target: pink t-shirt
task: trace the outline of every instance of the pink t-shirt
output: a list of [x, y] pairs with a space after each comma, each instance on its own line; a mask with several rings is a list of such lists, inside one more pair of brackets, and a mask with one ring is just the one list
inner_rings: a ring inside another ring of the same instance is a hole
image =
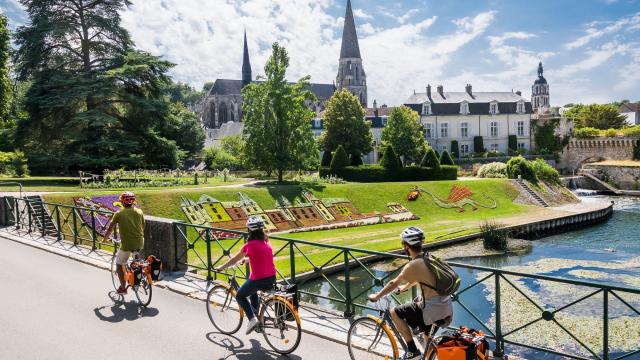
[[253, 240], [246, 242], [241, 251], [249, 257], [249, 262], [251, 270], [250, 275], [250, 280], [257, 280], [274, 276], [276, 275], [276, 271], [273, 256], [273, 251], [269, 241]]

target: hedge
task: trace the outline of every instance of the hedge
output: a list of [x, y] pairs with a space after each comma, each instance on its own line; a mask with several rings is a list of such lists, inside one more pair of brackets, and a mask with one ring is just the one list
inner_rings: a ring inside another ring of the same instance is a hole
[[[350, 166], [343, 168], [337, 176], [347, 181], [362, 182], [389, 182], [414, 181], [457, 180], [458, 166], [441, 166], [439, 171], [425, 167], [410, 166], [390, 171], [379, 165], [365, 165], [357, 167]], [[320, 170], [320, 177], [326, 177], [331, 175], [328, 167], [322, 167]]]

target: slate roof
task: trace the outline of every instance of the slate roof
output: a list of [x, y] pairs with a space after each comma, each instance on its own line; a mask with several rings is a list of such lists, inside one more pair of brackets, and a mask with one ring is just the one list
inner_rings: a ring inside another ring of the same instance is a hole
[[623, 113], [628, 112], [640, 112], [640, 102], [636, 103], [626, 103], [621, 105], [619, 109], [619, 112]]
[[[235, 95], [240, 94], [243, 87], [243, 83], [242, 80], [217, 79], [209, 92], [208, 96], [215, 95]], [[320, 84], [312, 83], [310, 86], [310, 90], [315, 94], [318, 99], [325, 100], [329, 99], [335, 91], [335, 88], [333, 84]]]
[[500, 114], [510, 113], [515, 115], [518, 101], [525, 101], [525, 112], [529, 114], [532, 113], [532, 107], [530, 101], [515, 93], [511, 92], [482, 92], [472, 93], [473, 97], [466, 92], [444, 92], [444, 97], [437, 92], [432, 90], [431, 98], [428, 98], [426, 93], [416, 93], [412, 95], [405, 101], [405, 105], [420, 113], [422, 110], [422, 106], [427, 100], [431, 102], [431, 110], [433, 115], [456, 115], [460, 113], [460, 103], [464, 101], [469, 102], [469, 110], [471, 115], [480, 115], [489, 114], [489, 104], [494, 101], [498, 102], [498, 110]]
[[357, 34], [355, 24], [352, 8], [350, 0], [347, 0], [347, 6], [345, 16], [345, 21], [343, 31], [341, 50], [340, 58], [361, 58]]

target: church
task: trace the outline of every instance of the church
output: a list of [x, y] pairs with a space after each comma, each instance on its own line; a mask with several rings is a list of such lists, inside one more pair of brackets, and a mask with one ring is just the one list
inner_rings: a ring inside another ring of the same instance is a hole
[[[217, 79], [199, 106], [198, 112], [207, 134], [207, 146], [211, 145], [223, 137], [240, 133], [242, 126], [242, 106], [243, 98], [241, 91], [245, 86], [256, 81], [253, 79], [246, 32], [245, 32], [242, 64], [241, 79]], [[332, 84], [322, 84], [314, 83], [310, 84], [310, 89], [315, 95], [318, 101], [307, 104], [312, 111], [319, 113], [325, 109], [325, 104], [336, 90], [347, 89], [359, 99], [363, 107], [367, 108], [367, 94], [366, 75], [363, 68], [352, 7], [351, 0], [347, 1], [340, 56], [336, 81]]]

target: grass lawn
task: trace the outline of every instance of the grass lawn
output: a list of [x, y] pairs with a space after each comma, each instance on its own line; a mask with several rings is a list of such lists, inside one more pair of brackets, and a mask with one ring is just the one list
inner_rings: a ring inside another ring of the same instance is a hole
[[[150, 190], [138, 192], [140, 205], [146, 214], [181, 220], [186, 220], [179, 206], [183, 198], [197, 200], [201, 194], [207, 194], [221, 201], [238, 200], [238, 190], [257, 201], [265, 209], [275, 208], [275, 199], [282, 194], [292, 202], [301, 195], [303, 189], [311, 190], [318, 198], [342, 197], [350, 199], [358, 210], [362, 212], [387, 211], [386, 204], [390, 202], [399, 202], [419, 217], [419, 220], [332, 230], [284, 234], [284, 237], [371, 250], [384, 251], [398, 250], [400, 244], [399, 233], [408, 226], [419, 226], [427, 232], [427, 242], [434, 242], [477, 232], [479, 224], [485, 221], [494, 221], [499, 222], [500, 218], [513, 217], [538, 208], [515, 204], [513, 200], [517, 195], [517, 191], [505, 179], [484, 179], [469, 181], [452, 181], [397, 183], [376, 183], [370, 184], [354, 183], [335, 185], [311, 185], [307, 186], [289, 185], [253, 186], [241, 188], [193, 189], [166, 191], [154, 191]], [[406, 201], [406, 196], [412, 186], [418, 185], [446, 200], [453, 184], [468, 186], [482, 204], [488, 201], [479, 195], [486, 194], [497, 201], [497, 209], [490, 209], [479, 207], [477, 211], [472, 211], [470, 207], [466, 207], [464, 212], [459, 212], [455, 209], [439, 208], [427, 194], [413, 202]], [[309, 257], [315, 265], [321, 265], [339, 252], [310, 245], [301, 245], [299, 250]], [[279, 268], [287, 275], [289, 271], [289, 253], [286, 249], [276, 260]], [[71, 194], [50, 194], [45, 197], [48, 202], [71, 203]], [[313, 268], [301, 254], [296, 252], [296, 268], [299, 273]], [[202, 259], [206, 259], [206, 243], [198, 241], [195, 248]], [[222, 247], [212, 243], [212, 256], [215, 260], [222, 252]], [[196, 264], [200, 261], [195, 255], [188, 257], [191, 263]], [[274, 251], [279, 249], [283, 243], [273, 240]], [[198, 235], [192, 230], [188, 237], [193, 240]], [[230, 246], [231, 242], [227, 241], [220, 243], [224, 247]], [[341, 257], [335, 261], [342, 261]]]

